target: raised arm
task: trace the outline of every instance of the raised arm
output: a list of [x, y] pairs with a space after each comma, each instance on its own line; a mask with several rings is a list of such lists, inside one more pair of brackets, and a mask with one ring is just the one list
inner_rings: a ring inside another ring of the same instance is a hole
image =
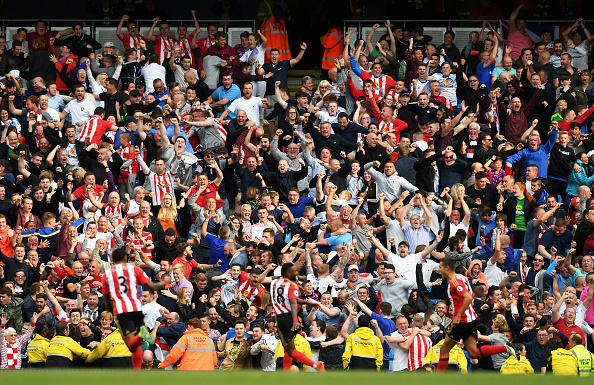
[[522, 2], [512, 13], [509, 20], [508, 27], [508, 33], [510, 33], [516, 30], [517, 28], [516, 23], [516, 19], [521, 9], [524, 5]]
[[367, 37], [366, 42], [367, 48], [370, 54], [373, 51], [374, 49], [372, 42], [373, 37], [376, 31], [380, 26], [379, 24], [374, 24]]
[[293, 67], [301, 61], [307, 48], [307, 44], [304, 42], [300, 44], [300, 47], [301, 49], [299, 53], [294, 59], [290, 60], [290, 67]]
[[159, 17], [155, 17], [154, 19], [153, 17], [153, 23], [147, 35], [146, 39], [154, 42], [156, 39], [154, 35], [153, 34], [156, 26], [159, 21]]
[[471, 211], [468, 206], [465, 200], [461, 198], [461, 202], [463, 210], [465, 215], [464, 216], [463, 221], [466, 226], [469, 226], [470, 222]]
[[116, 34], [118, 38], [122, 41], [124, 40], [124, 34], [121, 32], [124, 22], [129, 19], [129, 16], [125, 14], [124, 14], [121, 19], [116, 29]]

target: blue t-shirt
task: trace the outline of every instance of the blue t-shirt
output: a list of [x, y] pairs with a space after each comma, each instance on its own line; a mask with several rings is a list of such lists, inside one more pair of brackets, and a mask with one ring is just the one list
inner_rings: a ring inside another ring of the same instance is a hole
[[[489, 221], [485, 222], [481, 220], [479, 215], [477, 214], [474, 219], [478, 221], [478, 226], [479, 232], [476, 236], [476, 244], [479, 245], [481, 233], [480, 234], [480, 229], [483, 225], [486, 227], [484, 231], [484, 235], [488, 234], [488, 233], [496, 227], [496, 222], [495, 220], [496, 216], [496, 212], [492, 212], [492, 217]], [[484, 250], [481, 250], [481, 253], [484, 253]]]
[[[186, 142], [186, 146], [185, 151], [190, 153], [193, 154], [194, 150], [189, 142], [187, 135], [180, 125], [180, 136], [184, 137]], [[169, 141], [173, 140], [174, 134], [174, 126], [173, 124], [169, 124], [166, 129], [168, 138], [171, 140]]]
[[[159, 99], [168, 93], [169, 91], [168, 87], [164, 87], [164, 92], [160, 94], [159, 94], [155, 91], [151, 93], [155, 98], [157, 100]], [[162, 109], [167, 101], [167, 100], [163, 100], [158, 104]]]
[[297, 203], [295, 204], [286, 203], [287, 208], [288, 207], [295, 219], [302, 218], [303, 216], [303, 212], [304, 208], [308, 206], [313, 204], [314, 200], [313, 198], [308, 198], [300, 197]]
[[[326, 314], [322, 311], [320, 310], [316, 310], [315, 313], [315, 318], [318, 319], [323, 320], [326, 324], [326, 326], [335, 326], [339, 327], [340, 325], [340, 310], [338, 315], [333, 317], [331, 317]], [[330, 305], [329, 309], [331, 310], [338, 309]]]
[[550, 253], [550, 249], [553, 245], [559, 254], [565, 255], [566, 250], [570, 247], [573, 237], [572, 233], [567, 229], [560, 237], [556, 235], [552, 229], [548, 228], [544, 233], [541, 238], [539, 245], [544, 246]]
[[[216, 101], [223, 100], [221, 99], [227, 98], [230, 102], [224, 105], [224, 109], [227, 109], [232, 102], [236, 99], [241, 98], [241, 91], [237, 85], [233, 84], [228, 90], [224, 90], [224, 86], [221, 86], [214, 91], [211, 95], [212, 99]], [[228, 116], [229, 119], [234, 119], [236, 116], [236, 112], [231, 112]]]
[[[395, 325], [393, 321], [389, 318], [385, 318], [374, 312], [371, 312], [371, 319], [377, 321], [379, 329], [381, 330], [383, 335], [387, 336], [397, 330]], [[383, 360], [390, 360], [390, 353], [391, 349], [389, 345], [385, 339], [383, 345]], [[377, 333], [374, 331], [375, 335]]]
[[491, 63], [487, 68], [484, 68], [484, 66], [482, 62], [478, 64], [477, 69], [477, 73], [476, 75], [478, 79], [479, 83], [479, 88], [481, 85], [485, 85], [486, 89], [489, 90], [491, 86], [491, 74], [495, 67], [495, 63]]
[[221, 266], [214, 269], [225, 272], [228, 268], [229, 264], [229, 260], [226, 256], [224, 252], [224, 246], [229, 242], [221, 239], [211, 234], [207, 233], [205, 238], [209, 242], [210, 246], [210, 257], [208, 263], [213, 265], [217, 263], [218, 260], [221, 260]]
[[336, 246], [345, 243], [343, 244], [348, 244], [352, 243], [352, 237], [351, 233], [344, 233], [346, 234], [335, 236], [331, 236], [331, 237], [327, 239], [328, 245], [331, 246], [331, 251], [336, 251]]

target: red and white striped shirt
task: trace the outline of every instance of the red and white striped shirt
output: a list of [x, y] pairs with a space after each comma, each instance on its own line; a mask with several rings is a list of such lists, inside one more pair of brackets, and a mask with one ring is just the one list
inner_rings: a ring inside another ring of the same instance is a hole
[[119, 183], [126, 183], [127, 178], [133, 173], [137, 173], [140, 171], [140, 167], [135, 155], [135, 149], [129, 144], [125, 147], [122, 146], [121, 157], [125, 161], [131, 159], [132, 163], [126, 168], [122, 169], [119, 178]]
[[[454, 278], [449, 281], [449, 286], [448, 295], [453, 306], [453, 316], [456, 316], [461, 308], [463, 303], [463, 297], [465, 293], [472, 293], [472, 289], [468, 280], [464, 275], [456, 274]], [[461, 316], [460, 323], [469, 323], [473, 321], [477, 318], [477, 315], [473, 308], [472, 302]]]
[[123, 40], [123, 44], [125, 49], [136, 48], [136, 51], [139, 58], [142, 56], [142, 50], [140, 44], [141, 40], [142, 41], [146, 42], [146, 40], [144, 37], [140, 35], [136, 35], [136, 37], [131, 37], [129, 34], [125, 34]]
[[25, 224], [30, 221], [34, 221], [35, 216], [32, 214], [27, 215], [23, 214], [22, 217], [22, 226], [24, 227]]
[[299, 299], [299, 290], [296, 284], [284, 278], [279, 278], [271, 282], [271, 295], [273, 307], [276, 315], [291, 313], [291, 308], [290, 299]]
[[[144, 230], [141, 235], [142, 239], [137, 236], [131, 232], [128, 233], [125, 243], [128, 244], [133, 244], [134, 246], [138, 246], [142, 248], [142, 252], [148, 259], [152, 259], [152, 255], [151, 250], [145, 249], [142, 240], [143, 238], [147, 242], [153, 242], [152, 234]], [[133, 253], [130, 257], [130, 261], [131, 263], [135, 262], [135, 256]], [[146, 266], [144, 263], [140, 266], [144, 267]], [[132, 239], [132, 235], [134, 235], [134, 239]]]
[[209, 47], [215, 44], [215, 40], [213, 39], [212, 41], [208, 36], [205, 38], [201, 39], [197, 41], [197, 45], [201, 52], [201, 55], [205, 55], [204, 54]]
[[102, 291], [104, 295], [109, 294], [113, 303], [114, 315], [137, 311], [142, 311], [142, 304], [139, 295], [138, 285], [144, 285], [150, 281], [147, 275], [138, 267], [126, 264], [117, 264], [109, 269], [106, 273], [103, 284]]
[[96, 289], [100, 289], [101, 286], [104, 280], [105, 274], [106, 273], [101, 272], [100, 271], [96, 277], [95, 277], [90, 281], [89, 282], [90, 287]]
[[182, 56], [188, 55], [190, 57], [191, 61], [191, 66], [192, 68], [196, 68], [196, 64], [193, 52], [192, 48], [191, 50], [190, 42], [193, 38], [193, 33], [189, 34], [185, 39], [177, 41], [180, 46], [182, 49]]
[[172, 54], [172, 50], [173, 46], [177, 44], [177, 40], [173, 38], [169, 37], [165, 38], [159, 35], [160, 36], [155, 36], [154, 49], [155, 53], [159, 54], [159, 65], [170, 58]]
[[160, 361], [164, 361], [167, 356], [170, 352], [170, 348], [166, 341], [163, 337], [159, 337], [155, 339], [155, 358]]
[[223, 125], [217, 120], [214, 120], [215, 125], [217, 128], [221, 137], [221, 138], [226, 145], [227, 134], [227, 131]]
[[79, 136], [77, 139], [86, 143], [86, 139], [89, 138], [89, 143], [94, 143], [98, 145], [98, 146], [102, 143], [101, 139], [105, 132], [113, 126], [111, 122], [104, 120], [98, 115], [93, 115], [81, 131]]
[[0, 369], [21, 369], [21, 349], [24, 344], [27, 344], [34, 330], [35, 324], [32, 324], [23, 335], [19, 336], [14, 344], [10, 344], [5, 338], [5, 325], [0, 325]]
[[413, 371], [418, 368], [423, 366], [423, 360], [429, 351], [432, 345], [431, 339], [429, 337], [419, 334], [417, 334], [414, 338], [413, 342], [409, 349], [408, 367], [409, 371]]
[[105, 215], [109, 218], [111, 214], [112, 218], [112, 221], [116, 222], [116, 226], [120, 224], [122, 219], [122, 209], [124, 205], [120, 203], [115, 207], [113, 207], [109, 206], [105, 207]]
[[242, 271], [239, 280], [240, 280], [240, 284], [237, 290], [244, 295], [249, 301], [252, 305], [259, 306], [261, 303], [261, 297], [264, 292], [266, 292], [265, 288], [260, 284], [254, 288], [250, 284], [249, 275], [245, 272]]
[[156, 205], [160, 206], [164, 195], [166, 193], [174, 194], [173, 181], [172, 173], [170, 171], [166, 171], [162, 176], [152, 172], [147, 176], [149, 178], [151, 189], [154, 193], [152, 199], [152, 203], [154, 207]]

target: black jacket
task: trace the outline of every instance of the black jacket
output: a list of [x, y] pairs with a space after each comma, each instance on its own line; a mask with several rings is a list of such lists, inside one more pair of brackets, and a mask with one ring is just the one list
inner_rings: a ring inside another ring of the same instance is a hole
[[[508, 228], [511, 224], [515, 224], [516, 208], [517, 202], [517, 198], [514, 196], [512, 196], [506, 200], [501, 211], [502, 213], [506, 214], [507, 218], [507, 222]], [[533, 217], [533, 212], [536, 207], [536, 202], [532, 202], [525, 198], [525, 206], [524, 214], [527, 224]]]
[[303, 167], [298, 171], [293, 171], [289, 170], [283, 174], [278, 171], [272, 172], [264, 172], [263, 176], [265, 179], [266, 183], [279, 193], [280, 198], [280, 202], [288, 202], [288, 193], [291, 188], [297, 187], [297, 182], [303, 178], [307, 177], [308, 173], [308, 167]]
[[29, 55], [30, 64], [29, 69], [31, 78], [39, 76], [43, 78], [44, 82], [47, 84], [48, 81], [56, 81], [56, 72], [55, 67], [49, 59], [52, 54], [54, 54], [45, 48], [38, 48], [33, 52]]
[[413, 166], [416, 171], [416, 185], [418, 188], [427, 192], [435, 192], [435, 186], [434, 182], [435, 176], [435, 170], [431, 163], [438, 160], [441, 155], [440, 153], [436, 153], [431, 156], [427, 158], [423, 158], [418, 160]]
[[[87, 57], [96, 50], [100, 49], [102, 47], [101, 44], [88, 35], [83, 33], [79, 38], [74, 35], [62, 40], [55, 40], [55, 46], [60, 46], [69, 41], [72, 45], [72, 53], [80, 58]], [[89, 45], [93, 48], [89, 49], [86, 45]]]

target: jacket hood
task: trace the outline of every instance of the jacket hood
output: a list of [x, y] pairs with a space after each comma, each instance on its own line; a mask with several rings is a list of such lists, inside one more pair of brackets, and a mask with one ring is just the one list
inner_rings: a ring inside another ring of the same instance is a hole
[[357, 335], [363, 338], [371, 338], [375, 336], [374, 332], [368, 327], [358, 327], [356, 331]]

